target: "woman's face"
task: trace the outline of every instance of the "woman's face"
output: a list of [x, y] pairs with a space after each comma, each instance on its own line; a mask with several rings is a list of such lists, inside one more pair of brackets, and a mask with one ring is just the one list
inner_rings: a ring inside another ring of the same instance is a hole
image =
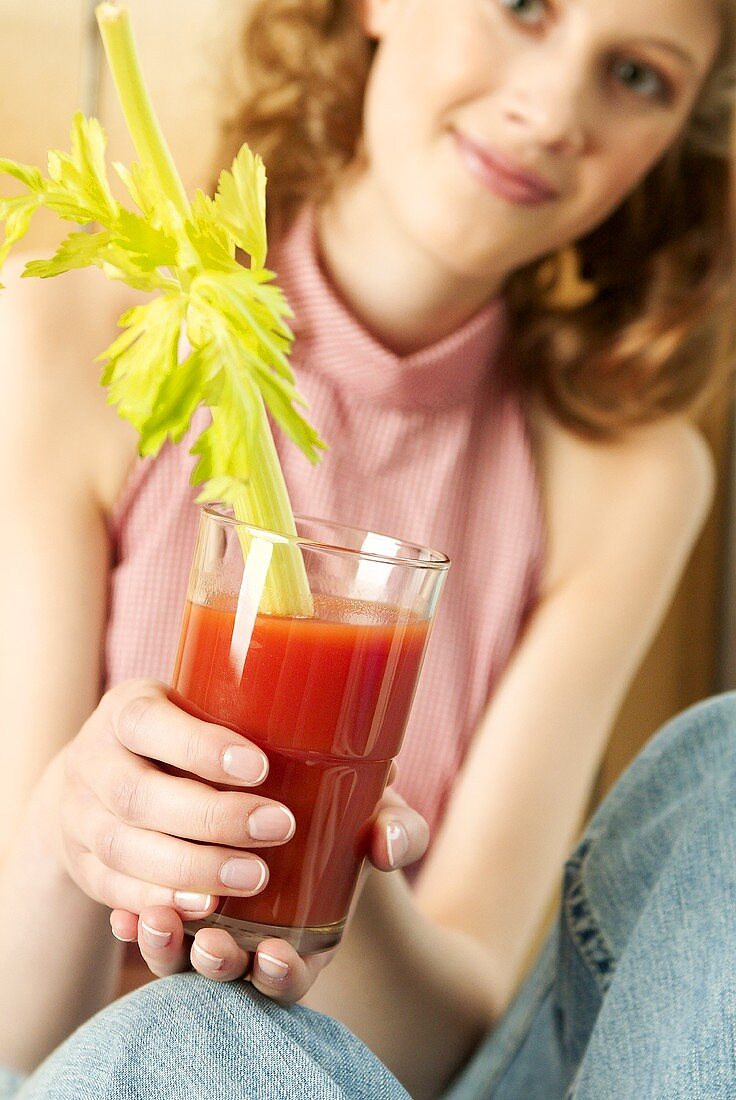
[[364, 136], [367, 167], [364, 179], [380, 217], [388, 218], [417, 245], [459, 275], [484, 278], [503, 275], [582, 236], [603, 221], [648, 172], [680, 134], [719, 47], [719, 22], [712, 0], [363, 0], [365, 30], [380, 42], [366, 91]]

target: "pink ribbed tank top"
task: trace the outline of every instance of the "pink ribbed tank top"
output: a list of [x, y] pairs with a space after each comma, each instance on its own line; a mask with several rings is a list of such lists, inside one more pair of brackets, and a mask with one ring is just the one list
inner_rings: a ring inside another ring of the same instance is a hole
[[[277, 435], [277, 445], [295, 511], [381, 532], [444, 551], [452, 562], [400, 757], [397, 790], [436, 828], [478, 722], [537, 599], [544, 543], [540, 495], [526, 422], [504, 353], [504, 305], [494, 300], [456, 332], [418, 353], [399, 357], [382, 346], [353, 318], [330, 284], [319, 262], [313, 214], [306, 209], [268, 257], [295, 313], [292, 364], [312, 417], [330, 448], [320, 465], [313, 468], [291, 443]], [[187, 440], [177, 446], [167, 445], [156, 459], [139, 460], [110, 520], [115, 552], [106, 653], [106, 686], [137, 675], [169, 680], [174, 660], [198, 516], [189, 477], [195, 460], [187, 453], [193, 438], [207, 423], [207, 413], [198, 412]]]

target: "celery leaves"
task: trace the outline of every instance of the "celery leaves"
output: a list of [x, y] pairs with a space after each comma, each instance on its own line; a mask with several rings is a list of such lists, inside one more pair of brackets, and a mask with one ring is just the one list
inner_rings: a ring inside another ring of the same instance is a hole
[[[230, 502], [238, 519], [289, 536], [297, 531], [266, 411], [313, 463], [325, 445], [298, 407], [303, 405], [287, 358], [294, 338], [286, 320], [292, 313], [267, 268], [266, 175], [262, 160], [244, 145], [229, 170], [222, 171], [213, 200], [199, 190], [190, 203], [153, 109], [140, 66], [126, 5], [104, 0], [95, 10], [113, 80], [139, 161], [130, 168], [113, 165], [134, 207], [123, 206], [113, 195], [106, 172], [106, 136], [97, 119], [74, 115], [70, 153], [50, 152], [46, 176], [37, 168], [0, 158], [0, 174], [12, 177], [24, 192], [0, 200], [0, 223], [4, 223], [4, 239], [0, 245], [0, 269], [13, 246], [24, 237], [37, 210], [44, 208], [86, 229], [68, 235], [51, 259], [28, 262], [23, 276], [55, 277], [76, 268], [97, 266], [107, 277], [154, 296], [120, 318], [121, 333], [98, 359], [106, 361], [101, 381], [109, 388], [109, 399], [139, 432], [141, 455], [155, 456], [167, 440], [179, 442], [189, 430], [194, 413], [202, 404], [210, 409], [212, 422], [191, 448], [198, 460], [192, 483], [206, 482], [199, 499]], [[291, 545], [273, 556], [261, 606], [272, 613], [310, 615], [314, 606], [299, 548]], [[251, 539], [245, 529], [238, 530], [245, 555]], [[249, 255], [249, 267], [238, 262], [238, 249]]]
[[[140, 433], [140, 454], [154, 456], [168, 439], [178, 443], [185, 434], [200, 403], [218, 412], [192, 449], [200, 458], [192, 480], [205, 483], [200, 499], [237, 500], [252, 475], [252, 439], [261, 426], [264, 403], [274, 420], [313, 463], [324, 445], [299, 408], [303, 407], [288, 360], [293, 337], [286, 320], [291, 314], [282, 292], [273, 284], [274, 274], [265, 268], [267, 245], [265, 204], [266, 176], [262, 160], [244, 145], [229, 170], [222, 171], [214, 200], [199, 190], [184, 212], [163, 187], [154, 171], [142, 165], [114, 166], [135, 206], [131, 210], [117, 201], [111, 192], [105, 161], [106, 136], [97, 119], [74, 116], [70, 153], [50, 152], [46, 177], [35, 168], [0, 159], [0, 173], [14, 177], [26, 193], [0, 200], [0, 221], [5, 222], [5, 237], [0, 248], [0, 267], [13, 246], [24, 236], [36, 211], [46, 207], [63, 219], [88, 228], [68, 235], [51, 259], [28, 262], [22, 275], [50, 278], [77, 268], [96, 266], [108, 277], [158, 295], [120, 318], [121, 334], [98, 358], [106, 363], [101, 382], [109, 388], [109, 399]], [[235, 256], [238, 248], [249, 254], [250, 267], [243, 266]]]

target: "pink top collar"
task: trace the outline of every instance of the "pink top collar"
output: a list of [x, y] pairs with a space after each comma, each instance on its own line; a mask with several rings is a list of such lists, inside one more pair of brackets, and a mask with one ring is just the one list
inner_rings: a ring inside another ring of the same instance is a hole
[[310, 206], [303, 209], [286, 235], [273, 247], [267, 263], [275, 272], [295, 314], [292, 325], [296, 338], [307, 346], [305, 366], [349, 390], [353, 398], [393, 408], [440, 409], [470, 401], [493, 373], [506, 344], [506, 307], [501, 297], [492, 300], [461, 327], [430, 346], [408, 355], [398, 355], [389, 350], [351, 314], [320, 263], [314, 212]]

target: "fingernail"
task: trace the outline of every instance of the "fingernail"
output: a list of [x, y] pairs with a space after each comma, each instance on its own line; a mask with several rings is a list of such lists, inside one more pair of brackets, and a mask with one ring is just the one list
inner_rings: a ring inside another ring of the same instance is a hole
[[192, 952], [199, 956], [202, 961], [217, 970], [222, 969], [226, 963], [224, 959], [208, 952], [195, 941], [192, 947]]
[[172, 932], [166, 932], [156, 929], [142, 921], [140, 922], [144, 933], [144, 939], [151, 948], [158, 949], [163, 948], [171, 942], [173, 934]]
[[223, 885], [235, 889], [255, 893], [259, 892], [265, 884], [268, 874], [267, 866], [261, 861], [255, 858], [233, 858], [228, 860], [222, 865], [219, 876]]
[[244, 781], [252, 785], [257, 785], [265, 779], [269, 768], [269, 762], [265, 755], [258, 750], [245, 746], [232, 746], [225, 750], [222, 759], [223, 770], [233, 777]]
[[113, 929], [111, 929], [114, 936], [118, 941], [125, 943], [133, 943], [137, 942], [137, 936], [130, 938], [124, 937], [120, 935]]
[[288, 974], [289, 969], [288, 964], [270, 955], [260, 952], [257, 955], [258, 968], [270, 979], [279, 981], [284, 979]]
[[212, 900], [211, 896], [198, 893], [179, 891], [174, 893], [174, 901], [177, 908], [189, 912], [197, 912], [206, 910], [210, 907]]
[[391, 868], [395, 868], [407, 853], [409, 848], [409, 839], [404, 826], [397, 822], [391, 822], [387, 827], [386, 833], [387, 843], [387, 852], [389, 863]]
[[249, 815], [247, 823], [249, 835], [255, 840], [288, 840], [293, 836], [296, 829], [296, 822], [292, 813], [284, 807], [270, 806], [260, 806]]

